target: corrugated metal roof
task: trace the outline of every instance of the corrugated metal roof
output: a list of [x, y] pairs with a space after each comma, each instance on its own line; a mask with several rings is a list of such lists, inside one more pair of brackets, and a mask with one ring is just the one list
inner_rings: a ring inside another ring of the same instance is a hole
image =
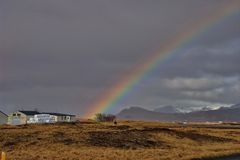
[[26, 115], [33, 115], [40, 114], [40, 112], [36, 111], [25, 111], [19, 110], [21, 111], [17, 111], [20, 112]]
[[76, 116], [74, 115], [61, 113], [57, 113], [47, 112], [43, 112], [40, 114], [48, 114], [58, 116]]
[[1, 111], [0, 112], [1, 113], [6, 116], [8, 116], [8, 115]]
[[31, 115], [44, 114], [48, 114], [58, 116], [75, 116], [75, 115], [60, 113], [49, 112], [45, 112], [31, 111], [20, 110], [17, 112], [20, 112], [26, 115]]

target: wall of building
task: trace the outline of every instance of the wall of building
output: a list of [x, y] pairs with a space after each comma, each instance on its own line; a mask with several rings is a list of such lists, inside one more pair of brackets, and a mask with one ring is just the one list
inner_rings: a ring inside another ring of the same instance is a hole
[[75, 116], [56, 116], [57, 120], [57, 122], [72, 122], [76, 121]]
[[26, 122], [29, 124], [35, 124], [39, 123], [37, 124], [44, 123], [56, 123], [57, 121], [56, 116], [55, 116], [48, 114], [38, 114], [34, 115], [34, 118], [29, 118], [31, 119]]
[[1, 112], [0, 113], [0, 124], [6, 124], [7, 123], [7, 119], [8, 119], [7, 115], [6, 115]]
[[32, 116], [28, 116], [20, 112], [13, 112], [15, 113], [11, 113], [8, 117], [8, 124], [13, 125], [17, 125], [26, 124], [27, 122], [30, 118], [30, 117], [34, 117]]
[[76, 122], [77, 119], [76, 116], [70, 116], [70, 122]]

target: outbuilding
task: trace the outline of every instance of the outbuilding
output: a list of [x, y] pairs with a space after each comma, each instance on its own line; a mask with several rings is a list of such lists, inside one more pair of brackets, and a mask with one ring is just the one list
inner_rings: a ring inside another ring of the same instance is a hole
[[18, 125], [27, 124], [27, 123], [30, 119], [34, 117], [34, 115], [39, 114], [41, 114], [37, 111], [19, 111], [11, 113], [8, 117], [8, 124], [13, 125]]
[[51, 123], [56, 123], [55, 116], [54, 116], [47, 114], [36, 114], [32, 119], [31, 117], [29, 121], [26, 122], [29, 124], [36, 124]]
[[69, 114], [57, 113], [53, 113], [49, 112], [51, 113], [47, 112], [49, 113], [44, 113], [42, 114], [47, 114], [52, 116], [53, 118], [54, 116], [55, 122], [75, 122], [76, 120], [76, 116], [74, 115]]

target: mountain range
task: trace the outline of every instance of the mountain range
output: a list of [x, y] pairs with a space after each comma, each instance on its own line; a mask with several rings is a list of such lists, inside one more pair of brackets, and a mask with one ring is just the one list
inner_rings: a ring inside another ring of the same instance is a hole
[[204, 110], [190, 112], [188, 113], [182, 113], [177, 110], [178, 109], [175, 110], [173, 106], [169, 106], [169, 109], [167, 109], [167, 106], [162, 109], [156, 109], [153, 111], [148, 110], [140, 107], [131, 107], [127, 109], [124, 109], [116, 115], [118, 119], [131, 120], [144, 120], [153, 121], [174, 122], [182, 122], [186, 121], [191, 122], [220, 122], [218, 121], [227, 122], [240, 122], [240, 104], [237, 104], [230, 107], [222, 107], [218, 109], [214, 110], [209, 110], [204, 108]]
[[170, 113], [168, 114], [175, 113], [181, 113], [181, 112], [177, 107], [171, 106], [162, 106], [164, 107], [157, 108], [153, 110], [154, 112], [165, 113]]

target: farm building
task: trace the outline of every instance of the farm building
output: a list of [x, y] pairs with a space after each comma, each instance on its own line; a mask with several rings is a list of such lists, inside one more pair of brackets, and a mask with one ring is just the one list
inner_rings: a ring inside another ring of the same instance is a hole
[[27, 122], [31, 119], [29, 118], [33, 118], [35, 116], [33, 115], [40, 114], [38, 111], [18, 111], [16, 112], [11, 113], [8, 117], [8, 124], [12, 125], [16, 125], [27, 124]]
[[48, 114], [54, 117], [55, 117], [55, 121], [58, 122], [72, 122], [76, 121], [76, 116], [74, 115], [69, 114], [57, 113], [42, 113], [44, 114]]
[[0, 126], [2, 124], [6, 124], [7, 122], [8, 116], [4, 113], [1, 111], [0, 112]]
[[29, 118], [31, 119], [26, 123], [48, 123], [65, 122], [72, 122], [76, 121], [76, 117], [77, 116], [68, 114], [56, 113], [43, 113], [39, 114], [35, 114], [33, 118]]
[[53, 123], [57, 122], [55, 118], [56, 117], [48, 114], [37, 114], [35, 115], [34, 116], [34, 117], [29, 119], [27, 122], [28, 124], [32, 123], [30, 124], [35, 124], [39, 123], [37, 124], [44, 123]]
[[76, 121], [76, 119], [75, 115], [66, 114], [58, 113], [51, 113], [32, 111], [16, 111], [18, 112], [11, 113], [8, 118], [8, 124], [13, 125], [17, 125], [33, 123], [48, 123], [65, 122], [72, 122]]

